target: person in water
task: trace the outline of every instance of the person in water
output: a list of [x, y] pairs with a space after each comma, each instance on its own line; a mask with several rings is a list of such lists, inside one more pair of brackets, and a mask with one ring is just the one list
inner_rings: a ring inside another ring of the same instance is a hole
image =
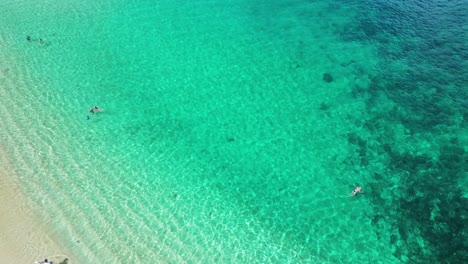
[[362, 190], [360, 186], [356, 187], [350, 194], [350, 196], [354, 196], [359, 193], [362, 193]]
[[30, 41], [31, 39], [29, 35], [27, 35], [27, 41]]
[[42, 38], [39, 40], [40, 45], [41, 44], [44, 42]]
[[94, 114], [94, 112], [95, 108], [90, 108], [88, 111], [89, 113]]
[[93, 109], [99, 112], [101, 112], [101, 109], [96, 106], [95, 105]]

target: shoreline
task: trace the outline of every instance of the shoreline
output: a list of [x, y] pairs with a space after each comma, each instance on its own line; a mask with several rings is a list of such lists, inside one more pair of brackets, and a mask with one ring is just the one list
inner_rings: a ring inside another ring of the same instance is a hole
[[18, 184], [19, 184], [15, 177], [14, 171], [8, 161], [4, 151], [0, 149], [0, 166], [3, 170], [0, 174], [0, 198], [2, 202], [0, 208], [0, 255], [3, 263], [33, 263], [36, 261], [42, 261], [46, 258], [50, 259], [58, 255], [62, 256], [65, 255], [71, 260], [67, 264], [77, 263], [67, 250], [62, 249], [58, 241], [42, 222], [37, 219], [34, 213], [27, 203], [27, 199], [22, 195], [25, 195]]
[[[21, 94], [25, 87], [17, 84], [22, 84], [23, 80], [18, 78], [19, 74], [16, 64], [16, 60], [11, 58], [7, 49], [0, 54], [0, 58], [5, 62], [5, 65], [12, 65], [7, 68], [0, 68], [0, 78], [4, 78], [7, 82], [0, 87], [0, 96], [4, 103], [0, 109], [0, 113], [4, 119], [4, 128], [0, 134], [2, 140], [0, 143], [0, 200], [2, 201], [0, 205], [0, 258], [3, 263], [34, 263], [45, 259], [54, 260], [54, 263], [60, 263], [56, 256], [61, 255], [66, 255], [70, 260], [66, 264], [79, 263], [76, 257], [71, 254], [71, 250], [67, 250], [61, 245], [60, 240], [50, 227], [36, 215], [23, 188], [21, 188], [20, 177], [26, 176], [18, 173], [18, 167], [12, 161], [11, 156], [15, 153], [10, 153], [11, 149], [20, 147], [16, 140], [11, 140], [11, 129], [17, 127], [9, 122], [14, 122], [12, 113], [17, 113], [16, 94]], [[6, 40], [2, 39], [0, 43], [8, 47], [9, 45]], [[10, 89], [15, 86], [14, 90]], [[8, 144], [8, 148], [4, 144]]]

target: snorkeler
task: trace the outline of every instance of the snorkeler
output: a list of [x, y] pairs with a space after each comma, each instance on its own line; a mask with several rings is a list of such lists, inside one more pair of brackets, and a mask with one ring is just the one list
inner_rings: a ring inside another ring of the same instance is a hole
[[360, 186], [356, 187], [350, 194], [350, 196], [354, 196], [359, 193], [362, 193], [362, 190]]

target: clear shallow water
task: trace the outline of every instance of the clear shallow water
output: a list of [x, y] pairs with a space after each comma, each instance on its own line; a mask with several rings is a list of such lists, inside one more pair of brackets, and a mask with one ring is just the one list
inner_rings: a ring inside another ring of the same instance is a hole
[[[2, 146], [10, 153], [24, 189], [41, 218], [54, 229], [66, 247], [82, 257], [81, 263], [145, 263], [150, 262], [187, 263], [346, 263], [364, 259], [377, 263], [423, 263], [436, 260], [449, 262], [465, 258], [463, 222], [466, 218], [466, 61], [467, 51], [459, 37], [466, 22], [462, 2], [410, 4], [406, 6], [391, 2], [356, 3], [344, 1], [310, 3], [299, 1], [248, 2], [240, 1], [209, 1], [193, 3], [116, 1], [72, 3], [6, 2], [0, 16], [7, 29], [2, 35], [2, 57], [1, 82]], [[86, 121], [87, 109], [94, 104], [105, 110]], [[366, 193], [350, 199], [347, 193], [360, 184]], [[325, 73], [332, 74], [332, 82], [322, 80]], [[447, 17], [432, 25], [433, 17]]]

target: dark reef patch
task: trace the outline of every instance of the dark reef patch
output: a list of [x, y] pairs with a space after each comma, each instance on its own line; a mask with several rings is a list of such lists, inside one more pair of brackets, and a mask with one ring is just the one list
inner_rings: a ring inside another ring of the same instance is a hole
[[361, 166], [367, 166], [369, 161], [367, 157], [367, 142], [360, 137], [355, 133], [348, 133], [347, 138], [348, 136], [348, 141], [349, 143], [354, 145], [357, 147]]
[[329, 110], [330, 109], [330, 105], [324, 102], [323, 101], [320, 105], [319, 109], [323, 111]]
[[323, 80], [328, 83], [333, 82], [333, 78], [331, 74], [327, 73], [324, 73], [322, 77], [322, 81]]
[[[393, 249], [394, 256], [406, 263], [468, 263], [467, 231], [468, 221], [468, 200], [466, 196], [466, 187], [460, 185], [467, 181], [468, 159], [466, 151], [466, 139], [459, 136], [460, 131], [466, 131], [468, 121], [468, 98], [466, 66], [468, 51], [462, 25], [467, 21], [468, 7], [460, 1], [437, 2], [431, 1], [397, 3], [393, 1], [340, 1], [344, 4], [375, 8], [376, 13], [362, 13], [337, 32], [343, 40], [374, 45], [383, 63], [372, 76], [369, 86], [364, 89], [358, 86], [352, 88], [352, 98], [366, 100], [366, 107], [370, 117], [364, 121], [363, 128], [367, 130], [366, 141], [357, 133], [348, 133], [348, 142], [358, 148], [359, 156], [364, 157], [361, 167], [364, 172], [368, 163], [381, 163], [382, 171], [369, 173], [372, 180], [366, 186], [374, 192], [367, 195], [374, 205], [372, 223], [379, 238], [385, 235]], [[432, 150], [420, 151], [416, 147], [427, 143], [432, 145]], [[410, 139], [411, 143], [403, 147], [397, 144], [405, 143], [403, 137]], [[358, 159], [357, 153], [353, 158]]]
[[[459, 142], [455, 139], [449, 144], [441, 147], [438, 158], [421, 155], [415, 155], [408, 153], [394, 153], [389, 146], [385, 147], [389, 153], [390, 161], [388, 168], [396, 175], [410, 175], [404, 179], [404, 184], [398, 188], [398, 196], [395, 202], [389, 203], [376, 196], [370, 196], [374, 204], [379, 207], [386, 207], [376, 210], [391, 212], [391, 217], [385, 220], [395, 226], [402, 244], [407, 250], [412, 263], [427, 263], [437, 261], [437, 263], [463, 263], [467, 261], [468, 253], [465, 245], [467, 237], [466, 230], [468, 210], [468, 199], [464, 198], [462, 191], [457, 184], [466, 174], [468, 167], [468, 159], [465, 150], [455, 143]], [[423, 239], [427, 247], [421, 246], [415, 239], [418, 233]], [[373, 226], [383, 218], [374, 216]], [[396, 253], [399, 257], [403, 248], [397, 248]], [[392, 235], [390, 240], [395, 243], [396, 238]], [[376, 175], [375, 180], [382, 180]]]

